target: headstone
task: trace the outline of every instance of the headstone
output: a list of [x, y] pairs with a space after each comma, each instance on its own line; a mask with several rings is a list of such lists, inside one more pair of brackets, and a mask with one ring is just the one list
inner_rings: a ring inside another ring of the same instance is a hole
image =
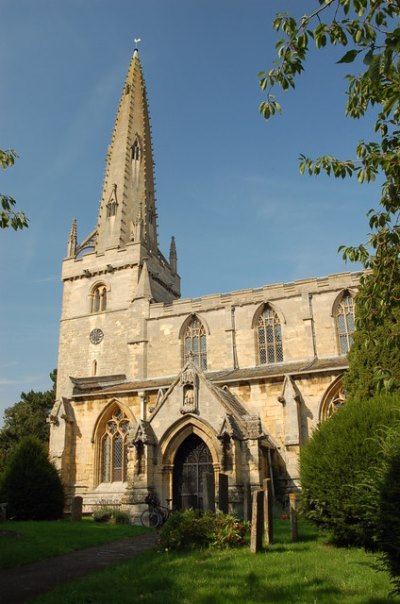
[[298, 535], [297, 512], [297, 498], [296, 493], [289, 493], [289, 502], [290, 516], [291, 538], [293, 542], [298, 541]]
[[218, 506], [219, 510], [228, 515], [228, 475], [219, 473], [219, 489]]
[[81, 521], [82, 517], [82, 508], [83, 498], [80, 496], [75, 496], [72, 501], [71, 512], [71, 521]]
[[263, 480], [264, 504], [264, 540], [266, 545], [267, 545], [273, 542], [273, 527], [272, 504], [271, 481], [272, 480], [268, 478]]
[[243, 494], [243, 512], [244, 520], [249, 521], [251, 521], [251, 516], [252, 512], [251, 505], [252, 507], [251, 493], [250, 486], [248, 483], [244, 485]]
[[203, 510], [206, 511], [215, 512], [215, 487], [214, 474], [208, 472], [203, 474]]
[[262, 550], [262, 541], [264, 525], [263, 505], [264, 503], [264, 491], [259, 489], [253, 492], [252, 501], [252, 510], [251, 533], [250, 549], [252, 553], [256, 553]]

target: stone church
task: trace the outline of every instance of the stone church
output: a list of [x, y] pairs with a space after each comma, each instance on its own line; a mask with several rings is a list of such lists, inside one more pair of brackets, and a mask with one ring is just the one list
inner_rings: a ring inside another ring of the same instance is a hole
[[135, 518], [144, 508], [148, 492], [177, 508], [202, 507], [202, 484], [205, 471], [217, 478], [220, 472], [228, 475], [230, 511], [247, 515], [249, 494], [270, 476], [276, 497], [298, 487], [298, 451], [314, 427], [343, 403], [342, 379], [354, 328], [354, 297], [360, 276], [356, 273], [345, 273], [181, 300], [175, 241], [172, 236], [168, 259], [159, 250], [151, 135], [146, 89], [139, 56], [135, 49], [123, 89], [107, 158], [102, 197], [95, 229], [80, 243], [75, 220], [71, 227], [67, 254], [62, 267], [63, 297], [59, 344], [57, 398], [49, 418], [51, 427], [50, 454], [61, 474], [69, 501], [74, 495], [82, 496], [85, 512], [104, 502], [122, 506]]

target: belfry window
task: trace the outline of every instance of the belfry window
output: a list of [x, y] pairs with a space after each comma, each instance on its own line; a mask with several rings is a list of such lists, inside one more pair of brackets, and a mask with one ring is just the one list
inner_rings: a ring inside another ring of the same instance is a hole
[[347, 291], [345, 291], [342, 296], [337, 306], [335, 314], [337, 337], [338, 340], [339, 354], [347, 354], [349, 351], [352, 343], [355, 326], [354, 315], [354, 303], [352, 295]]
[[276, 312], [267, 304], [264, 308], [262, 313], [259, 318], [257, 328], [257, 337], [259, 361], [260, 364], [271, 364], [283, 361], [283, 351], [281, 326], [279, 318]]
[[129, 428], [129, 421], [126, 415], [125, 415], [118, 406], [114, 411], [105, 425], [104, 431], [100, 437], [100, 482], [107, 482], [126, 481], [127, 461], [128, 448], [127, 447], [127, 436]]
[[116, 215], [117, 205], [116, 201], [109, 201], [106, 207], [107, 213], [107, 218], [109, 218]]
[[207, 351], [206, 332], [204, 326], [198, 318], [194, 316], [186, 327], [183, 337], [183, 363], [185, 364], [189, 359], [193, 360], [194, 364], [203, 370], [207, 370]]
[[98, 312], [105, 311], [107, 307], [107, 289], [104, 284], [100, 284], [92, 291], [91, 298], [91, 312], [93, 313]]

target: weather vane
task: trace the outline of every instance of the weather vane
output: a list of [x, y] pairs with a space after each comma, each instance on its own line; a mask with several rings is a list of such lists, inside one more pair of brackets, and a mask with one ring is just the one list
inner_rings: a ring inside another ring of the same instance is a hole
[[136, 50], [138, 47], [138, 43], [142, 42], [141, 41], [141, 38], [134, 38], [135, 48]]

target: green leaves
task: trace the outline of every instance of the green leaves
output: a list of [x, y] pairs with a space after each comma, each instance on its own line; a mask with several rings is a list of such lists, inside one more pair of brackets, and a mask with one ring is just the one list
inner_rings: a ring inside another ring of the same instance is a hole
[[345, 53], [342, 58], [338, 61], [337, 62], [338, 64], [343, 63], [352, 63], [361, 51], [360, 50], [352, 49]]
[[[16, 200], [11, 196], [0, 194], [0, 229], [11, 228], [14, 230], [22, 229], [28, 227], [28, 220], [23, 211], [15, 211], [14, 208], [16, 204]], [[0, 167], [6, 169], [14, 164], [17, 157], [18, 157], [16, 153], [13, 149], [3, 150], [0, 149]]]

